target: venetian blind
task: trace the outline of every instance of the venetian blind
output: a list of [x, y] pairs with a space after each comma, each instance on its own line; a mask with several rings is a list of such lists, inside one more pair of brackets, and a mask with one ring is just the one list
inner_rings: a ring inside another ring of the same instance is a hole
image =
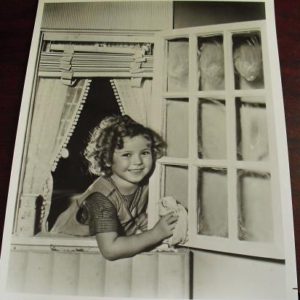
[[71, 83], [74, 78], [106, 76], [111, 77], [129, 77], [133, 78], [152, 77], [153, 63], [153, 44], [147, 43], [114, 43], [66, 42], [51, 42], [47, 41], [41, 53], [39, 65], [39, 76], [44, 77], [60, 77], [65, 81]]

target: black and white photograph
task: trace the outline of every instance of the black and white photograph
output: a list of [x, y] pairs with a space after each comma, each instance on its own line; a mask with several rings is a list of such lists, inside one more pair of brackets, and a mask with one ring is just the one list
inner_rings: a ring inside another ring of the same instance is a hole
[[298, 300], [294, 229], [285, 120], [275, 25], [273, 0], [249, 1], [113, 1], [39, 0], [21, 104], [7, 204], [1, 256], [0, 295], [1, 299], [137, 299], [221, 299]]

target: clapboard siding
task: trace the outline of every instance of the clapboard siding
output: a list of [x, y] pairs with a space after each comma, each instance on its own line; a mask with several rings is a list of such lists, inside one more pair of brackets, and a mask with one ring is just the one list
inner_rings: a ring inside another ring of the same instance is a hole
[[52, 278], [52, 272], [53, 256], [48, 254], [44, 252], [28, 252], [27, 257], [25, 278], [24, 283], [24, 290], [29, 292], [40, 293], [50, 293], [50, 286]]
[[[158, 269], [158, 262], [157, 255], [152, 255], [150, 252], [149, 254], [139, 255], [133, 260], [132, 267], [132, 277], [131, 296], [138, 298], [142, 297], [146, 295], [153, 298], [156, 297], [158, 281], [158, 275], [157, 277]], [[144, 271], [147, 270], [147, 272]]]
[[7, 291], [12, 292], [25, 292], [37, 294], [54, 294], [102, 297], [109, 297], [126, 296], [138, 298], [167, 298], [171, 299], [192, 297], [196, 299], [207, 298], [241, 299], [246, 295], [253, 299], [286, 299], [285, 294], [286, 287], [285, 278], [285, 264], [281, 261], [258, 260], [250, 257], [241, 257], [205, 251], [193, 251], [191, 260], [189, 252], [171, 253], [143, 253], [132, 258], [110, 262], [104, 259], [96, 249], [92, 251], [88, 250], [78, 251], [66, 246], [61, 248], [57, 247], [55, 251], [51, 251], [49, 247], [19, 246], [11, 251], [11, 257], [9, 263], [9, 269]]
[[112, 262], [108, 260], [106, 264], [105, 277], [105, 296], [114, 297], [129, 297], [131, 293], [130, 294], [131, 286], [131, 270], [132, 270], [131, 266], [133, 259], [121, 259]]
[[70, 254], [71, 253], [57, 252], [53, 253], [55, 254], [49, 254], [54, 256], [53, 266], [52, 271], [52, 282], [51, 289], [52, 293], [55, 293], [67, 295], [77, 295], [77, 287], [80, 270], [79, 267], [79, 260], [80, 256], [74, 253]]
[[[79, 260], [79, 268], [80, 270], [78, 278], [78, 295], [89, 296], [104, 296], [105, 274], [106, 273], [102, 271], [105, 269], [105, 260], [102, 256], [93, 254], [85, 253], [81, 253]], [[93, 276], [87, 276], [87, 274], [93, 274]]]
[[143, 253], [132, 258], [109, 261], [105, 260], [98, 251], [70, 251], [62, 250], [51, 251], [49, 247], [39, 247], [38, 251], [31, 247], [14, 248], [11, 252], [10, 261], [10, 269], [7, 288], [9, 292], [25, 292], [39, 294], [77, 295], [86, 296], [156, 298], [189, 298], [189, 257], [190, 255], [188, 251], [174, 253], [170, 252], [153, 252]]
[[25, 272], [28, 260], [28, 252], [26, 251], [12, 251], [10, 260], [11, 262], [9, 265], [8, 272], [8, 276], [7, 274], [8, 280], [7, 289], [9, 292], [18, 291], [23, 291], [24, 289], [24, 285], [26, 272]]
[[158, 271], [158, 298], [169, 298], [173, 299], [177, 298], [181, 298], [181, 292], [184, 288], [186, 274], [180, 270], [183, 270], [185, 264], [188, 264], [188, 262], [184, 260], [179, 260], [176, 255], [169, 255], [163, 254], [158, 257], [158, 264], [159, 262]]

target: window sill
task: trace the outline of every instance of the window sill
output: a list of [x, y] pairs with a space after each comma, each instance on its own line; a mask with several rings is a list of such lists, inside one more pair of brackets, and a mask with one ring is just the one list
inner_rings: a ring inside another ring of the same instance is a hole
[[[96, 240], [94, 236], [84, 237], [78, 237], [67, 235], [61, 234], [45, 233], [41, 233], [35, 236], [31, 237], [12, 236], [11, 244], [12, 250], [28, 250], [45, 251], [72, 252], [79, 252], [77, 253], [87, 252], [92, 253], [99, 252], [98, 246]], [[153, 254], [157, 253], [162, 254], [171, 254], [169, 255], [184, 254], [191, 252], [189, 248], [180, 246], [175, 249], [162, 246], [152, 251], [147, 252], [143, 252], [143, 254]]]
[[32, 237], [12, 236], [11, 244], [14, 246], [42, 246], [57, 247], [61, 246], [80, 247], [98, 248], [97, 243], [94, 236], [84, 237], [79, 237], [61, 234], [45, 233], [41, 233], [37, 235]]

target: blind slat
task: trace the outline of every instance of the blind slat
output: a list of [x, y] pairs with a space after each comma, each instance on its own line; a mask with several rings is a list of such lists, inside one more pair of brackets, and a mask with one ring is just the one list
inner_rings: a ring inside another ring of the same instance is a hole
[[57, 73], [58, 72], [68, 71], [73, 72], [75, 77], [75, 71], [77, 74], [84, 73], [97, 73], [101, 74], [101, 72], [127, 72], [140, 73], [140, 77], [144, 73], [152, 73], [153, 69], [153, 56], [148, 55], [143, 58], [145, 61], [135, 63], [135, 59], [134, 55], [114, 55], [102, 53], [74, 53], [70, 59], [64, 52], [56, 53], [42, 52], [41, 55], [39, 67], [39, 72], [49, 73], [53, 72]]

